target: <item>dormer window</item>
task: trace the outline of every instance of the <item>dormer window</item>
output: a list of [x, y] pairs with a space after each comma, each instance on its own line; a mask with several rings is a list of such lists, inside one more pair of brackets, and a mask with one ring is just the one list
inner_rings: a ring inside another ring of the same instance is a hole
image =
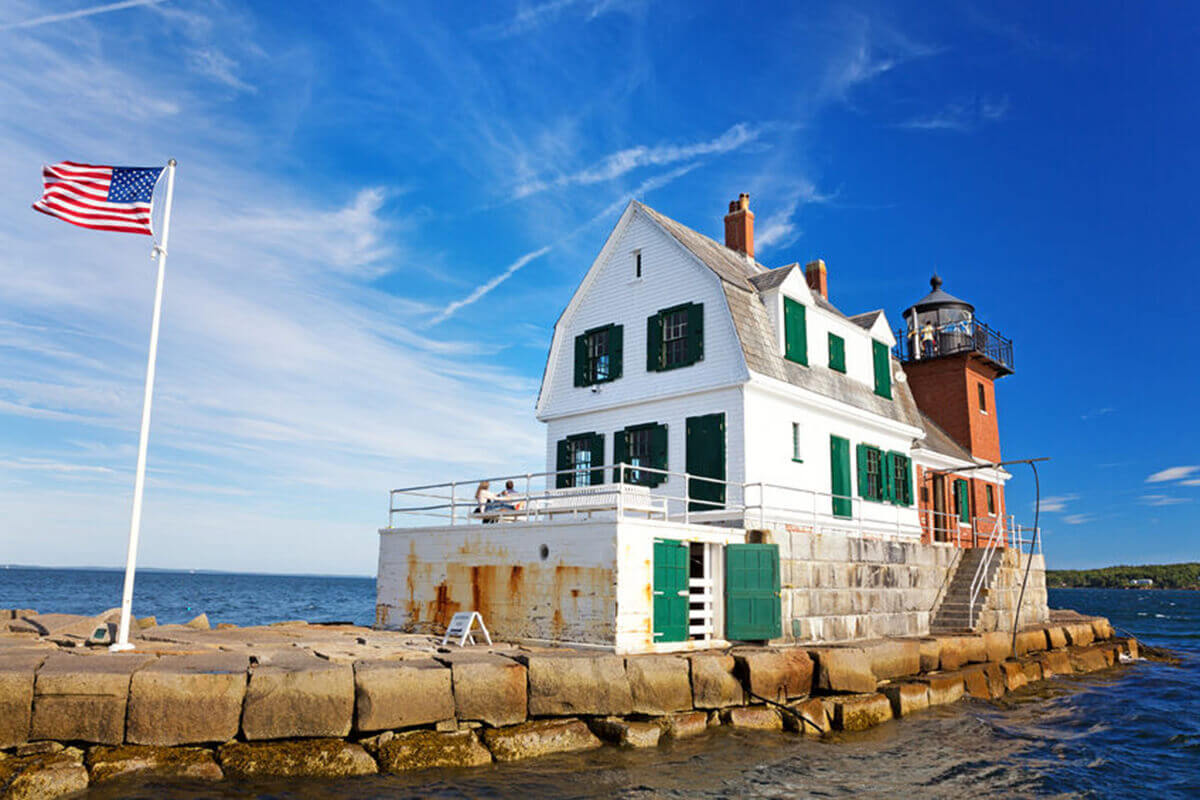
[[575, 338], [575, 386], [588, 386], [613, 381], [620, 377], [622, 372], [623, 342], [623, 327], [619, 325], [609, 325], [589, 330]]
[[788, 297], [784, 297], [784, 323], [785, 343], [784, 354], [786, 359], [807, 366], [808, 362], [807, 347], [806, 310], [804, 305]]

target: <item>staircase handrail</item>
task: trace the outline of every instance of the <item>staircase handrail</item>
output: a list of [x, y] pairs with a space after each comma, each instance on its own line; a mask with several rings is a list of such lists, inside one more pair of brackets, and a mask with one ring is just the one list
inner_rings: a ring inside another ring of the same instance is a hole
[[984, 554], [977, 567], [971, 586], [971, 591], [969, 604], [968, 623], [971, 629], [974, 629], [976, 605], [978, 598], [986, 584], [989, 566], [997, 548], [1004, 538], [1004, 527], [1002, 518], [992, 519], [993, 529], [984, 550]]

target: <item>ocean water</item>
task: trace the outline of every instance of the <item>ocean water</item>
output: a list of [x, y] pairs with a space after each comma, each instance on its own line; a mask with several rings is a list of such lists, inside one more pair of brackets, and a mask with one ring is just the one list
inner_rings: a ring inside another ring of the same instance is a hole
[[[577, 798], [1016, 797], [1109, 797], [1200, 798], [1200, 592], [1165, 591], [1050, 590], [1051, 606], [1104, 615], [1146, 643], [1170, 648], [1183, 658], [1182, 666], [1144, 662], [1087, 676], [1062, 678], [1009, 695], [998, 703], [970, 700], [865, 731], [817, 741], [786, 735], [716, 730], [705, 736], [647, 751], [603, 750], [469, 770], [325, 781], [191, 783], [147, 781], [91, 789], [88, 799], [144, 798], [266, 798], [320, 800], [343, 798]], [[138, 614], [157, 614], [162, 621], [183, 621], [203, 609], [213, 620], [249, 624], [288, 618], [370, 621], [374, 587], [371, 579], [148, 573], [138, 581]], [[117, 604], [121, 573], [0, 569], [0, 606], [90, 612]]]

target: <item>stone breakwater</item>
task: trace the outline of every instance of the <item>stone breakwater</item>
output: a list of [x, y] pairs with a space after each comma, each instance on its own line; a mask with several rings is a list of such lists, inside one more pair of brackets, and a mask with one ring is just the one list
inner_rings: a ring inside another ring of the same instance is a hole
[[718, 725], [825, 736], [835, 731], [857, 731], [968, 696], [991, 701], [1036, 681], [1107, 668], [1139, 653], [1136, 639], [1115, 638], [1109, 621], [1056, 611], [1049, 624], [1018, 632], [1014, 651], [1011, 634], [997, 632], [864, 641], [843, 646], [799, 647], [743, 647], [682, 655], [618, 656], [600, 652], [511, 646], [440, 648], [435, 640], [344, 625], [318, 626], [300, 622], [261, 627], [209, 629], [204, 618], [184, 626], [157, 626], [144, 619], [133, 653], [114, 654], [84, 645], [88, 630], [105, 619], [0, 611], [0, 798], [54, 797], [122, 778], [338, 777], [444, 767], [474, 766], [604, 746], [652, 747], [667, 739], [699, 735]]

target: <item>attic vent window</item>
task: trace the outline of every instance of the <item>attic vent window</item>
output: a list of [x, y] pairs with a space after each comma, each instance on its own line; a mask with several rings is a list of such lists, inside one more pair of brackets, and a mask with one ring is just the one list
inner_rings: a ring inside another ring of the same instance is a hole
[[634, 258], [635, 278], [641, 279], [642, 275], [642, 254], [640, 250], [635, 250], [633, 254]]

